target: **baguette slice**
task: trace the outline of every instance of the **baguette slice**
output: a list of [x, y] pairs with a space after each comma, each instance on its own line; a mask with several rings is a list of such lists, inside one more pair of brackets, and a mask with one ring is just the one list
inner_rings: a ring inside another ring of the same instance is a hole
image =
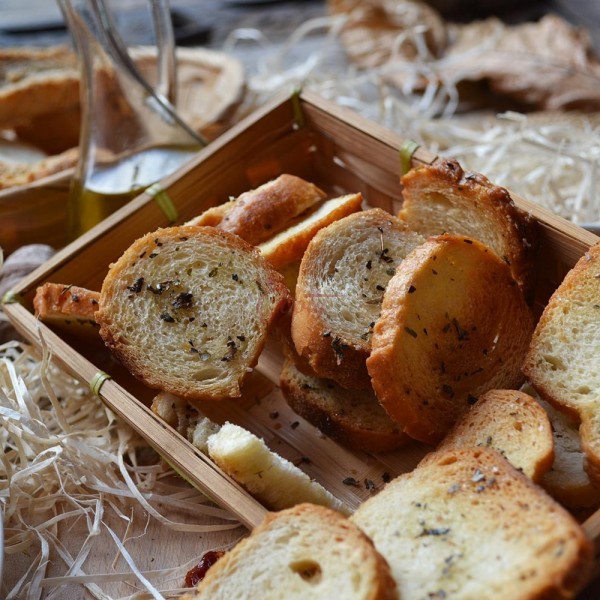
[[466, 236], [480, 241], [489, 247], [510, 266], [513, 277], [519, 284], [529, 301], [534, 285], [534, 250], [537, 243], [533, 220], [515, 206], [507, 190], [492, 184], [482, 175], [474, 173], [465, 173], [455, 159], [443, 159], [430, 166], [423, 166], [409, 172], [402, 179], [404, 203], [399, 215], [412, 229], [419, 232], [426, 237], [446, 233]]
[[402, 600], [433, 598], [504, 600], [527, 600], [542, 598], [572, 598], [585, 584], [591, 570], [593, 555], [592, 545], [575, 519], [527, 478], [515, 469], [495, 450], [484, 448], [463, 448], [432, 453], [425, 458], [414, 471], [394, 479], [376, 496], [363, 503], [351, 518], [373, 541], [377, 550], [388, 560]]
[[327, 200], [308, 209], [290, 221], [285, 229], [258, 246], [263, 256], [278, 270], [301, 260], [308, 245], [316, 233], [328, 225], [361, 209], [362, 195], [358, 193], [345, 195], [340, 197]]
[[325, 193], [313, 184], [293, 175], [283, 174], [277, 178], [255, 189], [243, 193], [234, 200], [209, 210], [187, 223], [189, 225], [210, 225], [237, 235], [252, 245], [258, 244], [270, 238], [276, 233], [287, 226], [289, 221], [326, 197]]
[[345, 388], [371, 388], [365, 362], [371, 350], [372, 328], [379, 315], [384, 290], [403, 258], [424, 240], [421, 236], [411, 231], [397, 219], [379, 208], [353, 214], [333, 223], [319, 232], [310, 243], [302, 260], [296, 290], [296, 300], [292, 317], [291, 334], [298, 354], [307, 361], [318, 376], [334, 380]]
[[551, 297], [536, 327], [529, 351], [524, 362], [523, 371], [536, 390], [542, 397], [561, 410], [568, 411], [581, 420], [580, 433], [583, 447], [588, 463], [587, 467], [589, 475], [600, 484], [600, 280], [600, 243], [596, 243], [582, 256]]
[[98, 336], [98, 326], [95, 316], [99, 306], [100, 293], [77, 286], [54, 283], [45, 283], [36, 289], [33, 304], [36, 318], [52, 326], [56, 326], [67, 332], [85, 336], [91, 334], [94, 338]]
[[520, 368], [532, 334], [533, 324], [531, 313], [511, 275], [508, 266], [483, 244], [466, 237], [445, 235], [431, 238], [403, 261], [386, 289], [380, 317], [375, 326], [372, 339], [373, 349], [367, 363], [376, 395], [389, 415], [404, 427], [404, 431], [418, 440], [432, 444], [439, 442], [457, 420], [479, 396], [489, 389], [516, 389], [523, 381]]
[[157, 230], [137, 240], [111, 268], [103, 283], [96, 319], [100, 325], [100, 333], [106, 344], [132, 373], [147, 385], [192, 400], [209, 400], [241, 396], [240, 385], [258, 359], [270, 327], [289, 308], [291, 297], [279, 274], [273, 270], [257, 251], [238, 237], [209, 227], [183, 226]]
[[250, 536], [242, 541], [213, 565], [193, 594], [184, 596], [184, 600], [231, 600], [235, 598], [270, 600], [306, 600], [329, 600], [336, 598], [347, 600], [397, 600], [396, 588], [385, 560], [378, 554], [370, 540], [355, 526], [342, 516], [326, 508], [309, 504], [303, 504], [284, 511], [269, 514]]
[[284, 363], [280, 376], [280, 387], [287, 402], [293, 410], [331, 438], [350, 448], [372, 452], [383, 452], [395, 449], [405, 444], [410, 440], [388, 416], [378, 402], [372, 390], [345, 390], [333, 381], [309, 376], [297, 369], [293, 361], [288, 358]]
[[211, 459], [225, 472], [268, 508], [274, 510], [288, 508], [300, 503], [307, 502], [329, 507], [343, 513], [349, 512], [344, 504], [317, 482], [310, 479], [305, 473], [292, 463], [270, 450], [262, 439], [243, 428], [230, 423], [225, 423], [216, 434], [211, 435], [207, 440], [208, 453]]
[[585, 469], [585, 455], [583, 451], [579, 434], [579, 423], [570, 416], [555, 409], [551, 404], [540, 399], [539, 403], [547, 413], [552, 425], [555, 451], [555, 459], [551, 469], [541, 479], [540, 484], [548, 493], [564, 506], [571, 508], [586, 508], [600, 505], [600, 487], [591, 480]]
[[438, 450], [466, 447], [475, 447], [479, 446], [490, 447], [500, 452], [512, 465], [537, 483], [551, 467], [554, 459], [554, 453], [552, 429], [549, 418], [540, 404], [531, 396], [523, 392], [512, 390], [490, 390], [479, 398], [477, 402], [456, 424], [438, 446]]

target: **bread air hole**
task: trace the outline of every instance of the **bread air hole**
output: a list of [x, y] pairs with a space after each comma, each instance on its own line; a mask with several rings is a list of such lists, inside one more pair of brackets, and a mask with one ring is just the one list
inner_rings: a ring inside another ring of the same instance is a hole
[[322, 571], [320, 566], [317, 562], [307, 559], [290, 563], [289, 567], [293, 572], [298, 574], [303, 580], [311, 584], [315, 585], [320, 582], [322, 575]]
[[558, 357], [550, 355], [544, 355], [544, 360], [550, 364], [552, 371], [560, 370], [564, 370], [566, 368], [564, 362]]

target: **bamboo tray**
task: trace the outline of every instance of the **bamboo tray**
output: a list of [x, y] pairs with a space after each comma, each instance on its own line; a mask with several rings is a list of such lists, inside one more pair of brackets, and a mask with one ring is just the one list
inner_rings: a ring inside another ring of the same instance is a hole
[[[332, 193], [361, 191], [370, 204], [396, 213], [402, 201], [399, 177], [403, 167], [399, 152], [403, 138], [308, 92], [277, 98], [213, 142], [182, 170], [161, 183], [179, 213], [177, 222], [184, 222], [209, 207], [256, 186], [286, 171], [314, 182]], [[170, 223], [157, 203], [144, 193], [54, 257], [20, 283], [14, 291], [18, 301], [4, 305], [5, 312], [18, 330], [36, 345], [47, 344], [58, 363], [92, 386], [100, 370], [110, 373], [113, 379], [104, 381], [98, 393], [106, 404], [154, 447], [184, 477], [251, 528], [263, 519], [266, 509], [220, 471], [218, 467], [148, 409], [148, 401], [156, 394], [123, 372], [103, 347], [80, 343], [54, 331], [35, 319], [30, 305], [36, 287], [44, 282], [55, 282], [99, 289], [108, 267], [137, 237]], [[386, 454], [370, 455], [345, 449], [324, 436], [288, 408], [277, 386], [281, 357], [278, 347], [268, 344], [241, 401], [211, 404], [207, 414], [215, 420], [236, 422], [263, 437], [270, 447], [294, 462], [353, 509], [380, 487], [387, 478], [411, 469], [429, 448], [418, 444]], [[598, 237], [515, 195], [515, 202], [539, 220], [541, 241], [536, 305], [539, 310], [567, 272]], [[595, 539], [600, 535], [600, 510], [584, 523], [589, 535]], [[412, 156], [412, 165], [435, 162], [436, 156], [419, 147]]]

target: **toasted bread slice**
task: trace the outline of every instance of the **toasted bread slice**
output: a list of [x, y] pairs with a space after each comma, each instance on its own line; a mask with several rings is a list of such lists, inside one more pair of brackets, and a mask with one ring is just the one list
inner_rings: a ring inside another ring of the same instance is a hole
[[252, 598], [264, 600], [307, 600], [330, 600], [337, 597], [346, 600], [397, 600], [396, 588], [386, 561], [378, 554], [370, 540], [355, 526], [345, 518], [331, 510], [309, 504], [303, 504], [287, 510], [270, 514], [250, 535], [222, 557], [212, 566], [193, 594], [185, 596], [183, 600], [230, 600], [234, 598]]
[[376, 496], [363, 503], [351, 518], [373, 541], [377, 550], [388, 560], [402, 600], [433, 598], [504, 600], [531, 600], [535, 598], [572, 598], [583, 587], [591, 570], [593, 555], [592, 545], [575, 519], [527, 478], [515, 469], [495, 450], [484, 448], [463, 448], [432, 453], [425, 458], [414, 471], [394, 479]]
[[580, 259], [551, 297], [537, 325], [522, 370], [540, 395], [559, 409], [572, 413], [581, 420], [580, 434], [588, 462], [588, 472], [593, 479], [600, 483], [600, 429], [599, 425], [600, 405], [600, 242], [589, 249]]
[[230, 423], [225, 423], [216, 434], [209, 436], [207, 443], [209, 456], [222, 470], [239, 483], [268, 508], [274, 510], [280, 510], [304, 502], [308, 502], [333, 508], [343, 513], [349, 512], [344, 504], [317, 482], [312, 480], [295, 465], [269, 449], [263, 440], [245, 429]]
[[523, 381], [520, 368], [533, 332], [533, 320], [529, 309], [506, 264], [483, 244], [466, 237], [445, 235], [431, 238], [403, 261], [386, 289], [380, 317], [375, 324], [372, 341], [373, 348], [367, 363], [376, 395], [390, 416], [399, 423], [410, 436], [430, 444], [438, 443], [456, 421], [481, 394], [490, 389], [516, 389]]
[[564, 506], [571, 508], [586, 508], [600, 505], [600, 487], [591, 480], [585, 469], [585, 455], [583, 451], [579, 434], [579, 422], [568, 415], [557, 410], [549, 403], [540, 398], [539, 402], [546, 412], [552, 425], [554, 441], [555, 457], [552, 467], [542, 478], [539, 483], [548, 493]]
[[308, 209], [290, 221], [287, 228], [258, 246], [263, 256], [278, 270], [301, 260], [308, 245], [316, 233], [328, 225], [361, 209], [362, 199], [362, 194], [349, 194], [340, 197], [327, 200]]
[[135, 241], [111, 268], [103, 283], [96, 319], [100, 325], [100, 334], [107, 345], [133, 374], [147, 385], [192, 400], [208, 400], [239, 396], [241, 383], [257, 361], [270, 327], [290, 306], [291, 298], [280, 274], [274, 271], [257, 251], [238, 237], [211, 227], [182, 226], [156, 230]]
[[476, 404], [460, 419], [438, 446], [438, 450], [466, 447], [490, 447], [500, 452], [512, 465], [537, 483], [553, 464], [554, 454], [552, 428], [547, 414], [536, 400], [524, 392], [512, 390], [489, 390], [478, 399]]
[[292, 317], [291, 334], [297, 351], [320, 377], [332, 379], [346, 388], [371, 388], [365, 362], [371, 350], [372, 328], [379, 315], [384, 290], [403, 258], [424, 240], [421, 236], [411, 231], [397, 219], [379, 208], [353, 214], [333, 223], [319, 232], [310, 243], [302, 260], [296, 290], [296, 300]]
[[316, 203], [325, 199], [326, 194], [313, 184], [293, 175], [283, 174], [277, 178], [255, 189], [243, 193], [234, 200], [214, 209], [188, 222], [187, 225], [210, 225], [237, 235], [252, 245], [258, 244], [270, 238], [276, 233], [287, 226], [289, 221]]
[[98, 327], [95, 316], [99, 307], [100, 293], [77, 286], [54, 283], [45, 283], [37, 288], [33, 302], [36, 317], [47, 324], [59, 326], [75, 333], [88, 332], [98, 336]]
[[398, 448], [410, 440], [390, 418], [379, 404], [372, 390], [346, 390], [333, 381], [309, 376], [298, 370], [292, 360], [286, 359], [280, 375], [280, 387], [287, 402], [293, 410], [331, 438], [350, 448], [372, 452], [384, 452]]
[[509, 265], [513, 276], [529, 300], [534, 287], [534, 254], [536, 239], [533, 220], [515, 206], [507, 190], [492, 184], [482, 175], [464, 172], [457, 161], [446, 158], [435, 163], [412, 170], [402, 178], [404, 204], [398, 216], [412, 228], [427, 237], [445, 233], [466, 236], [480, 241], [489, 247]]
[[0, 60], [2, 67], [0, 74], [0, 127], [4, 128], [44, 113], [57, 111], [79, 103], [79, 72], [76, 55], [64, 45], [44, 48], [5, 48], [0, 50]]

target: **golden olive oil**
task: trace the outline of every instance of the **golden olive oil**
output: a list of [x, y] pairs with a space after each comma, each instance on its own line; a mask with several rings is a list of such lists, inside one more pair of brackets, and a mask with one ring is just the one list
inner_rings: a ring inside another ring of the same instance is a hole
[[200, 148], [194, 147], [165, 146], [148, 149], [112, 163], [100, 165], [89, 175], [84, 183], [76, 178], [72, 186], [69, 203], [69, 239], [72, 240], [91, 228], [144, 191], [151, 184], [173, 172], [193, 155]]

